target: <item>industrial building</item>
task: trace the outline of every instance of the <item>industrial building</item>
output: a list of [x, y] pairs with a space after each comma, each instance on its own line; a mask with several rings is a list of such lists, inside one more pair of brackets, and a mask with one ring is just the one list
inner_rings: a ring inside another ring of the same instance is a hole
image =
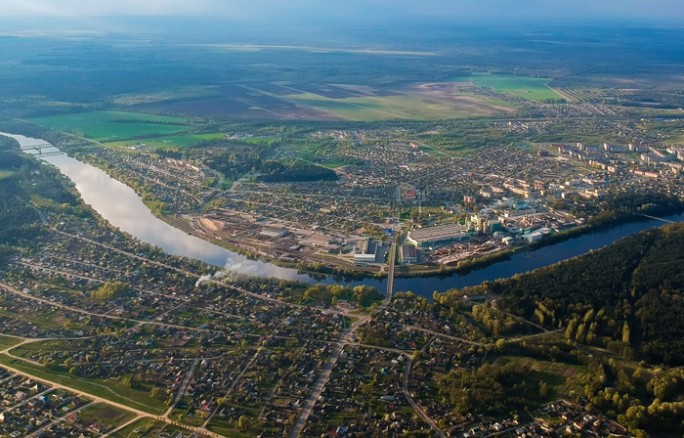
[[287, 235], [288, 234], [288, 230], [281, 228], [266, 226], [261, 230], [260, 234], [263, 236], [273, 238], [283, 237]]
[[431, 244], [459, 240], [470, 237], [467, 228], [460, 224], [452, 224], [450, 225], [436, 226], [412, 230], [408, 232], [407, 241], [412, 244], [418, 246], [428, 246]]
[[551, 234], [552, 230], [548, 228], [542, 228], [531, 232], [524, 235], [522, 236], [529, 242], [527, 243], [532, 243], [540, 241], [547, 236]]
[[418, 259], [418, 254], [417, 250], [415, 246], [405, 244], [400, 246], [400, 253], [399, 255], [400, 263], [408, 264], [417, 263]]
[[365, 265], [377, 263], [381, 263], [384, 259], [384, 251], [385, 247], [381, 245], [377, 245], [375, 242], [368, 240], [363, 240], [358, 245], [358, 252], [354, 256], [354, 263], [357, 265]]

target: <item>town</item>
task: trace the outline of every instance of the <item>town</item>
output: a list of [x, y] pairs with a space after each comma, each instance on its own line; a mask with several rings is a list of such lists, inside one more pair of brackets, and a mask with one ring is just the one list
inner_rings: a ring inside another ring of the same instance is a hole
[[[178, 228], [247, 255], [306, 270], [367, 275], [383, 274], [391, 239], [399, 237], [397, 275], [412, 275], [457, 270], [480, 260], [496, 258], [527, 246], [544, 244], [547, 238], [589, 228], [601, 219], [597, 212], [619, 209], [614, 200], [635, 193], [656, 193], [675, 199], [684, 195], [682, 173], [684, 154], [679, 145], [668, 145], [650, 133], [647, 119], [636, 126], [619, 123], [592, 127], [600, 132], [621, 128], [620, 138], [630, 138], [630, 143], [534, 143], [526, 146], [477, 149], [466, 154], [454, 153], [429, 145], [430, 138], [442, 135], [440, 129], [423, 132], [404, 129], [303, 131], [287, 141], [311, 141], [335, 144], [335, 148], [322, 148], [315, 153], [316, 162], [336, 162], [333, 181], [297, 181], [265, 182], [253, 168], [226, 181], [226, 169], [213, 165], [226, 148], [236, 157], [253, 156], [253, 138], [237, 131], [224, 134], [213, 149], [183, 151], [184, 158], [154, 158], [157, 150], [139, 142], [123, 148], [91, 149], [82, 157], [98, 165], [106, 163], [106, 169], [136, 189], [153, 211]], [[514, 138], [533, 129], [544, 133], [552, 128], [543, 123], [512, 121], [488, 126]], [[275, 150], [280, 160], [295, 159], [297, 146], [284, 145]], [[69, 140], [61, 146], [79, 155], [83, 144]]]
[[[376, 298], [355, 302], [342, 293], [332, 303], [313, 289], [325, 288], [264, 279], [232, 278], [229, 282], [204, 264], [167, 255], [118, 233], [93, 220], [48, 211], [32, 220], [46, 222], [50, 242], [37, 251], [13, 257], [2, 269], [1, 296], [3, 346], [0, 367], [6, 370], [1, 378], [18, 382], [4, 398], [0, 423], [9, 436], [123, 436], [171, 437], [252, 435], [267, 436], [317, 436], [329, 432], [381, 436], [409, 433], [423, 435], [476, 437], [503, 431], [518, 437], [535, 430], [573, 428], [587, 415], [579, 400], [562, 404], [564, 419], [546, 427], [533, 417], [527, 419], [451, 414], [447, 399], [439, 396], [436, 376], [453, 367], [476, 369], [505, 345], [559, 336], [557, 331], [548, 331], [519, 319], [508, 323], [505, 332], [467, 322], [481, 301], [463, 301], [461, 314], [439, 312], [424, 298], [398, 292], [392, 301]], [[595, 412], [582, 434], [600, 436], [604, 427], [620, 428]]]

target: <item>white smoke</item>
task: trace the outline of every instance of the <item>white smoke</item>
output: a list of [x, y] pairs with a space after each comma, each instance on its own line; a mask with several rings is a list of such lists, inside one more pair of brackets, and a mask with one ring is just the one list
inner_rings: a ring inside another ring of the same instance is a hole
[[261, 261], [248, 260], [240, 261], [234, 261], [233, 257], [228, 257], [225, 263], [224, 268], [212, 274], [202, 275], [196, 282], [195, 287], [199, 287], [210, 281], [214, 281], [225, 280], [229, 281], [241, 277], [270, 277], [287, 280], [300, 280], [305, 276], [300, 276], [295, 269], [291, 269], [283, 268], [268, 264]]
[[224, 268], [212, 274], [202, 275], [196, 282], [195, 287], [199, 287], [210, 281], [229, 280], [234, 279], [239, 276], [264, 276], [263, 270], [261, 269], [253, 263], [248, 263], [244, 264], [241, 262], [234, 263], [230, 256], [226, 261]]
[[196, 288], [200, 287], [203, 284], [212, 279], [212, 275], [203, 275], [196, 281], [195, 286]]

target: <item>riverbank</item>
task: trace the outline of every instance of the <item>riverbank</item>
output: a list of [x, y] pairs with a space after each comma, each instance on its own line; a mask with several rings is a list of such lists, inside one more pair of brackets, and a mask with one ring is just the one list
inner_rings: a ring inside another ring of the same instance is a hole
[[[114, 227], [129, 234], [139, 240], [158, 247], [171, 254], [197, 259], [219, 268], [249, 276], [264, 277], [298, 281], [309, 284], [318, 283], [340, 283], [346, 286], [367, 285], [385, 291], [387, 284], [387, 277], [366, 276], [362, 279], [345, 277], [334, 273], [303, 274], [295, 269], [288, 269], [260, 261], [255, 261], [191, 235], [155, 217], [131, 188], [112, 178], [100, 169], [64, 155], [41, 158], [55, 166], [73, 182], [82, 199]], [[498, 254], [499, 258], [475, 261], [467, 270], [462, 266], [460, 272], [453, 270], [396, 278], [394, 284], [394, 291], [410, 291], [430, 299], [434, 291], [444, 291], [471, 286], [529, 271], [589, 252], [646, 229], [661, 225], [662, 221], [645, 219], [644, 221], [584, 229], [560, 235], [556, 239], [547, 241], [535, 248], [528, 248], [507, 254]], [[38, 144], [44, 141], [22, 137], [19, 143]], [[664, 217], [676, 222], [684, 221], [684, 215]]]

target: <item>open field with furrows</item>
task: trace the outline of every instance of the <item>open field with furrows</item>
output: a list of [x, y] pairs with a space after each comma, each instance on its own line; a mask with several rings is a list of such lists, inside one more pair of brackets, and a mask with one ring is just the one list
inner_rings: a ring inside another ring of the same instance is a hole
[[251, 119], [258, 120], [334, 120], [334, 117], [312, 108], [281, 99], [275, 94], [261, 91], [252, 87], [235, 84], [220, 85], [212, 88], [215, 96], [207, 98], [201, 96], [185, 99], [180, 99], [168, 102], [160, 102], [135, 106], [135, 110], [147, 112], [157, 112], [182, 116], [205, 117], [214, 117], [247, 120]]
[[466, 77], [456, 78], [457, 81], [465, 81], [481, 87], [490, 88], [497, 92], [504, 93], [508, 95], [534, 101], [539, 101], [561, 99], [565, 97], [546, 85], [552, 80], [549, 78], [504, 74], [482, 73], [473, 73], [471, 77]]
[[213, 89], [218, 95], [208, 98], [197, 97], [135, 106], [136, 110], [190, 116], [242, 119], [289, 120], [332, 120], [373, 121], [394, 119], [431, 120], [507, 114], [515, 109], [513, 105], [494, 98], [463, 92], [453, 83], [420, 83], [389, 89], [383, 89], [360, 85], [280, 83], [258, 83], [241, 85], [235, 84], [218, 86]]
[[323, 95], [306, 92], [284, 96], [289, 100], [312, 107], [342, 119], [358, 121], [372, 121], [394, 119], [404, 119], [427, 120], [457, 118], [503, 114], [513, 111], [512, 107], [504, 102], [479, 96], [455, 93], [449, 84], [419, 84], [408, 88], [394, 94], [376, 95], [364, 95], [353, 97], [327, 97]]
[[109, 111], [94, 111], [62, 115], [33, 118], [31, 121], [55, 130], [82, 134], [83, 136], [100, 141], [118, 141], [156, 135], [169, 135], [187, 131], [192, 129], [183, 118], [131, 112]]

